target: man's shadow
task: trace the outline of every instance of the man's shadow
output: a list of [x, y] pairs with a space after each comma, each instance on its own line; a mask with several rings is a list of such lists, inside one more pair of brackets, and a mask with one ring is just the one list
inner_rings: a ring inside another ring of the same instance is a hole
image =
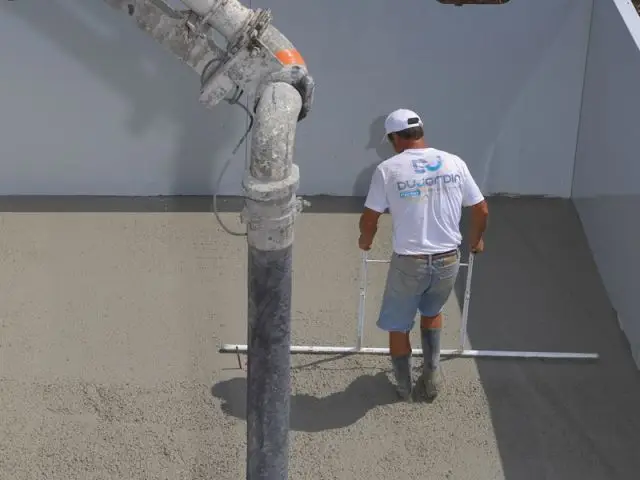
[[365, 148], [368, 150], [375, 150], [377, 156], [379, 160], [363, 169], [357, 177], [353, 187], [353, 195], [357, 197], [363, 197], [367, 195], [373, 173], [379, 163], [394, 155], [393, 149], [389, 143], [384, 137], [384, 123], [386, 116], [378, 116], [371, 124], [369, 130], [369, 139]]
[[[291, 394], [290, 429], [295, 431], [312, 432], [317, 432], [345, 427], [353, 424], [366, 415], [368, 411], [378, 406], [392, 404], [398, 402], [398, 398], [392, 385], [384, 371], [374, 375], [363, 375], [354, 380], [346, 389], [321, 398], [305, 394]], [[226, 414], [246, 421], [246, 399], [247, 383], [246, 378], [242, 377], [216, 383], [211, 390], [213, 396], [222, 400], [221, 410]]]

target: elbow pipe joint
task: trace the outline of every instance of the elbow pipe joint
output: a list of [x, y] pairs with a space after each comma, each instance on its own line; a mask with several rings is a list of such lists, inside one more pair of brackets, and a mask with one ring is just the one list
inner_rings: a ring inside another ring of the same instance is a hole
[[302, 120], [310, 113], [314, 99], [315, 83], [312, 77], [309, 73], [304, 59], [288, 38], [271, 24], [265, 31], [262, 40], [265, 46], [271, 50], [279, 62], [282, 68], [267, 75], [259, 82], [256, 93], [256, 102], [254, 111], [256, 111], [261, 97], [267, 85], [274, 83], [286, 83], [292, 86], [298, 93], [302, 99], [302, 103], [298, 117], [298, 121]]
[[[277, 29], [271, 23], [271, 11], [259, 9], [253, 10], [244, 6], [237, 0], [182, 0], [182, 2], [203, 19], [202, 20], [220, 33], [227, 39], [232, 50], [228, 55], [227, 61], [234, 57], [241, 56], [229, 77], [236, 83], [240, 82], [242, 87], [257, 75], [259, 80], [254, 113], [257, 110], [261, 95], [268, 84], [280, 82], [292, 85], [302, 98], [302, 105], [298, 118], [298, 122], [306, 117], [311, 109], [315, 84], [308, 72], [304, 59], [290, 41]], [[215, 104], [220, 95], [217, 91], [212, 94], [216, 100], [207, 103]], [[215, 90], [216, 84], [208, 90]], [[258, 52], [266, 50], [263, 54]]]
[[266, 86], [257, 108], [252, 136], [250, 173], [253, 177], [262, 181], [281, 181], [289, 177], [292, 164], [296, 130], [296, 123], [301, 107], [301, 98], [295, 89], [286, 82], [273, 82]]
[[242, 217], [247, 226], [247, 239], [250, 245], [260, 250], [269, 251], [285, 248], [293, 243], [293, 223], [302, 206], [295, 193], [299, 183], [299, 171], [293, 160], [296, 126], [302, 102], [300, 95], [290, 84], [283, 82], [276, 82], [266, 85], [257, 109], [251, 148], [251, 165], [243, 181], [245, 196], [245, 207]]
[[315, 85], [315, 81], [304, 66], [298, 65], [285, 66], [279, 71], [271, 74], [262, 79], [258, 86], [256, 93], [256, 101], [254, 107], [254, 113], [257, 113], [259, 104], [267, 86], [274, 83], [285, 83], [291, 85], [297, 92], [300, 96], [302, 101], [300, 110], [297, 120], [300, 121], [308, 116], [311, 111], [314, 99]]

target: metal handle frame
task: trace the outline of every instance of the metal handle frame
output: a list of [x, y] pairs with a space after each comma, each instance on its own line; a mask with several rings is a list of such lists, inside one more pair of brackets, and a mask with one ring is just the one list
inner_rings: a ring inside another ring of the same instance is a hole
[[[361, 259], [360, 276], [359, 282], [360, 286], [358, 313], [356, 351], [362, 350], [364, 332], [366, 299], [366, 293], [368, 281], [368, 263], [390, 263], [390, 260], [369, 259], [368, 251], [363, 251]], [[467, 344], [467, 331], [469, 307], [471, 292], [471, 284], [475, 254], [470, 252], [467, 263], [460, 263], [459, 266], [467, 268], [464, 293], [461, 323], [459, 333], [459, 352], [465, 351]]]
[[[442, 357], [477, 358], [510, 359], [522, 359], [587, 360], [599, 360], [599, 353], [547, 352], [523, 351], [488, 350], [475, 350], [467, 349], [467, 329], [473, 270], [475, 256], [471, 252], [466, 263], [460, 263], [460, 267], [467, 267], [467, 272], [463, 302], [458, 348], [454, 349], [444, 349], [440, 352]], [[363, 346], [363, 338], [364, 334], [368, 267], [368, 263], [390, 263], [390, 260], [369, 259], [367, 253], [363, 251], [359, 280], [360, 288], [359, 303], [357, 315], [357, 337], [355, 346], [305, 345], [291, 345], [290, 354], [331, 355], [355, 354], [366, 355], [390, 355], [389, 348]], [[220, 353], [235, 353], [238, 357], [239, 366], [241, 364], [239, 354], [248, 352], [248, 345], [225, 344], [220, 347]], [[415, 355], [422, 355], [422, 349], [416, 349], [411, 352]]]

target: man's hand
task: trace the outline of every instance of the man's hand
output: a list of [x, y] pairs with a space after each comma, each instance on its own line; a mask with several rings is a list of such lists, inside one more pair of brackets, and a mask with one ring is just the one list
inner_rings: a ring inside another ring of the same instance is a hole
[[365, 235], [360, 235], [358, 243], [359, 248], [364, 251], [368, 251], [370, 250], [372, 245], [372, 241], [364, 236]]
[[482, 253], [484, 250], [484, 242], [482, 238], [478, 241], [478, 242], [473, 245], [471, 245], [471, 252], [474, 254]]

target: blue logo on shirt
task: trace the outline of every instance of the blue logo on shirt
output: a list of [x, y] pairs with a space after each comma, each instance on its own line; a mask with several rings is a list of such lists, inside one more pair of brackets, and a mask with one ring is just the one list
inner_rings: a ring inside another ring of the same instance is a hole
[[457, 186], [461, 183], [461, 175], [457, 174], [445, 174], [432, 177], [425, 177], [417, 179], [398, 181], [396, 183], [397, 190], [401, 192], [408, 190], [420, 189], [427, 187], [427, 188]]
[[418, 190], [414, 190], [412, 191], [402, 192], [399, 194], [401, 198], [412, 197], [419, 197], [421, 196], [421, 192]]
[[425, 160], [421, 159], [412, 160], [412, 164], [415, 174], [424, 174], [428, 172], [434, 172], [440, 169], [443, 163], [442, 158], [438, 155], [437, 161], [433, 164]]

